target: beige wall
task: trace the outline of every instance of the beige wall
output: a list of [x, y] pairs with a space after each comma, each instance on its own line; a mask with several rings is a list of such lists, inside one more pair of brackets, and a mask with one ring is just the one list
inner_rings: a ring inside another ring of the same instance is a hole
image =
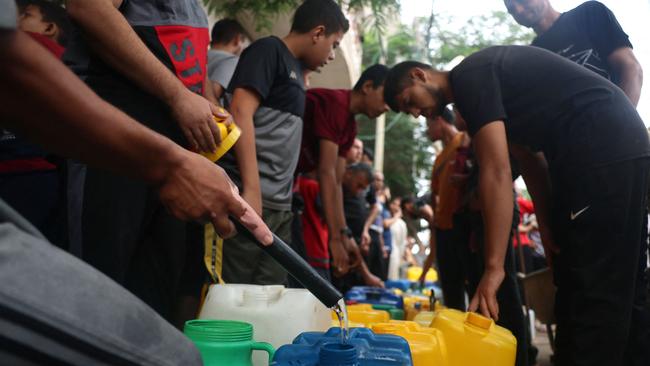
[[[313, 73], [310, 79], [311, 87], [342, 88], [351, 88], [359, 77], [361, 72], [361, 59], [362, 51], [357, 30], [355, 26], [356, 22], [353, 14], [346, 14], [351, 24], [350, 30], [346, 34], [343, 39], [340, 46], [336, 51], [335, 60], [318, 72]], [[273, 20], [273, 25], [271, 29], [260, 32], [256, 31], [256, 26], [255, 19], [248, 14], [244, 13], [237, 17], [238, 19], [253, 40], [270, 35], [281, 37], [285, 36], [290, 30], [292, 14], [283, 14], [276, 16]], [[219, 19], [211, 15], [209, 16], [210, 28]]]

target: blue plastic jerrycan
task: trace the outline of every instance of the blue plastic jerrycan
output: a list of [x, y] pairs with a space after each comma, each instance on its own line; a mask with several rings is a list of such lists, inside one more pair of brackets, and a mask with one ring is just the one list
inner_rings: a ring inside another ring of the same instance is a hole
[[348, 343], [341, 343], [340, 328], [332, 327], [326, 332], [306, 332], [299, 335], [291, 344], [282, 346], [277, 350], [273, 359], [272, 366], [406, 366], [412, 365], [412, 358], [408, 342], [402, 337], [384, 334], [375, 334], [372, 330], [365, 328], [351, 328]]
[[396, 295], [392, 290], [372, 287], [355, 286], [345, 294], [345, 298], [346, 302], [359, 303], [363, 303], [375, 305], [389, 305], [399, 309], [403, 309], [403, 300], [402, 296]]

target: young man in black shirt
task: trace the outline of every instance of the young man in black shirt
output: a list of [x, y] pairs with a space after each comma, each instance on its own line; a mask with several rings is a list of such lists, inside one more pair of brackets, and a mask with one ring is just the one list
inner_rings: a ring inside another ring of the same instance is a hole
[[519, 24], [533, 29], [537, 35], [531, 45], [549, 50], [569, 59], [593, 71], [610, 80], [621, 87], [632, 103], [637, 106], [640, 96], [643, 78], [642, 69], [633, 52], [631, 43], [613, 13], [604, 5], [596, 1], [588, 1], [565, 13], [560, 13], [554, 9], [548, 0], [504, 0], [507, 10]]
[[650, 145], [645, 127], [634, 107], [622, 91], [609, 81], [568, 60], [542, 49], [523, 46], [502, 46], [489, 48], [471, 55], [450, 72], [439, 72], [424, 64], [410, 61], [395, 65], [385, 83], [385, 100], [392, 109], [433, 118], [439, 115], [445, 105], [453, 101], [466, 122], [468, 130], [473, 139], [477, 162], [480, 167], [479, 190], [485, 224], [485, 271], [469, 307], [496, 318], [499, 312], [495, 294], [504, 278], [504, 260], [512, 219], [512, 181], [509, 155], [514, 156], [534, 200], [543, 241], [554, 261], [555, 279], [557, 285], [556, 316], [558, 325], [557, 352], [558, 364], [621, 365], [647, 365], [648, 323], [641, 309], [645, 302], [645, 205]]

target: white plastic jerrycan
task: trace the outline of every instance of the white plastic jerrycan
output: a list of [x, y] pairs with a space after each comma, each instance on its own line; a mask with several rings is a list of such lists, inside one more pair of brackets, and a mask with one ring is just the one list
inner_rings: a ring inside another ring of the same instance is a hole
[[[211, 285], [199, 315], [199, 319], [215, 319], [244, 321], [253, 324], [254, 340], [261, 342], [267, 342], [273, 345], [276, 349], [283, 345], [291, 343], [296, 336], [305, 331], [326, 331], [331, 325], [330, 311], [306, 289], [287, 289], [282, 285], [266, 286], [235, 284]], [[268, 364], [268, 357], [258, 352], [253, 354], [253, 362], [255, 366], [264, 366]]]

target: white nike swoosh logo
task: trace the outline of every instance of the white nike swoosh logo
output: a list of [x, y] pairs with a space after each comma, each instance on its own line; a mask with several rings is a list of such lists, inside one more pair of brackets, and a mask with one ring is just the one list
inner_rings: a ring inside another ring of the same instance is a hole
[[575, 213], [571, 212], [570, 214], [570, 218], [571, 220], [575, 220], [578, 216], [585, 212], [586, 210], [590, 208], [590, 205], [587, 206]]

